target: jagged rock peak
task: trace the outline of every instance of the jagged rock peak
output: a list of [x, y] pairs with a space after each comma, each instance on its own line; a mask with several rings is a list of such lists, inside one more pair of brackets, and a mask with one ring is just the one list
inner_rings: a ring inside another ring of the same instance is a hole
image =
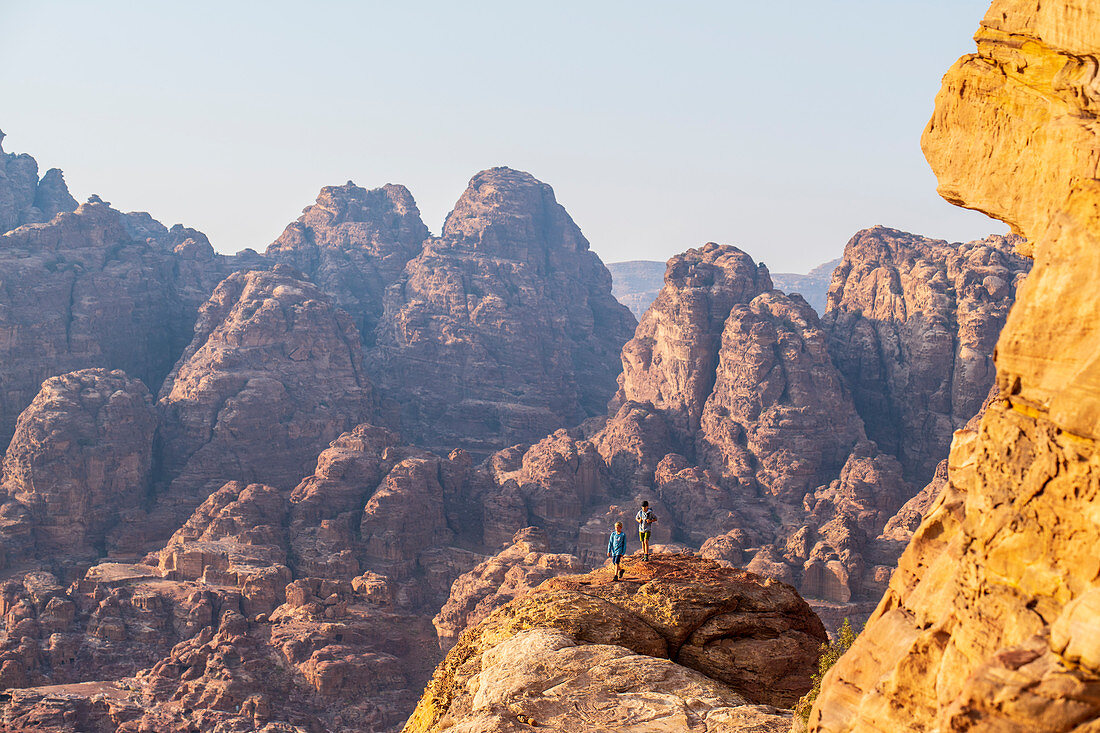
[[335, 299], [336, 303], [351, 314], [365, 343], [371, 345], [381, 312], [383, 293], [400, 275], [407, 262], [418, 254], [429, 233], [411, 194], [404, 186], [389, 184], [380, 188], [366, 190], [349, 181], [346, 185], [322, 187], [315, 203], [304, 210], [267, 249], [266, 255], [274, 260], [295, 266]]
[[[403, 227], [417, 234], [421, 241], [428, 236], [427, 229], [420, 220], [420, 213], [412, 195], [404, 185], [388, 184], [382, 187], [368, 190], [349, 181], [344, 185], [326, 186], [321, 189], [314, 204], [306, 207], [296, 223], [303, 228], [333, 227], [348, 223], [358, 223], [374, 225], [378, 231]], [[277, 249], [293, 246], [296, 242], [286, 233], [275, 242], [270, 247]], [[320, 241], [315, 244], [323, 244], [332, 242]]]
[[[442, 235], [446, 241], [472, 247], [492, 256], [514, 259], [533, 264], [545, 259], [554, 260], [556, 252], [572, 253], [588, 251], [589, 243], [563, 207], [557, 202], [552, 188], [528, 173], [505, 167], [496, 167], [479, 172], [474, 176], [444, 223]], [[533, 250], [539, 245], [546, 248], [542, 253]]]
[[183, 504], [194, 505], [227, 480], [237, 479], [289, 488], [310, 471], [318, 453], [335, 438], [372, 415], [372, 387], [363, 369], [360, 339], [348, 315], [290, 265], [279, 264], [269, 271], [240, 271], [225, 279], [202, 307], [192, 341], [162, 387], [158, 405], [165, 417], [163, 432], [165, 468], [176, 476], [170, 491], [187, 497]]
[[622, 353], [623, 372], [619, 379], [619, 390], [611, 406], [613, 412], [626, 401], [649, 403], [666, 414], [680, 433], [682, 442], [690, 442], [699, 427], [704, 404], [714, 384], [721, 338], [725, 323], [735, 305], [749, 303], [758, 295], [772, 290], [772, 282], [766, 266], [756, 264], [748, 254], [735, 247], [711, 242], [675, 256], [668, 261], [663, 289], [641, 319], [633, 339], [624, 346]]

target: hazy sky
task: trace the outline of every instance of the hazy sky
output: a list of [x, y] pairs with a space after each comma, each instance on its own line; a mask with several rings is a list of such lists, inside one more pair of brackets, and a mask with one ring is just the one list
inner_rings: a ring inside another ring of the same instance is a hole
[[956, 241], [1006, 231], [1002, 224], [943, 203], [918, 145], [943, 73], [957, 57], [974, 49], [971, 38], [989, 0], [826, 0], [675, 2], [277, 2], [0, 0], [0, 123], [7, 152], [30, 152], [44, 169], [61, 166], [78, 201], [96, 192], [122, 210], [146, 210], [167, 224], [181, 222], [205, 231], [219, 251], [266, 247], [327, 184], [406, 184], [434, 233], [475, 171], [500, 164], [527, 170], [550, 185], [604, 260], [660, 259], [708, 241], [736, 244], [777, 271], [802, 271], [838, 255], [854, 231], [877, 223]]

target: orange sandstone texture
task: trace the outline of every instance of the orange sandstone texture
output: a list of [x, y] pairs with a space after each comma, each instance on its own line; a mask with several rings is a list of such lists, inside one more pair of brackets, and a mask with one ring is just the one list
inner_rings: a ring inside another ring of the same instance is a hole
[[1004, 220], [1028, 240], [1021, 251], [1034, 258], [1034, 269], [1022, 285], [997, 346], [998, 394], [977, 427], [954, 435], [946, 484], [907, 548], [882, 602], [854, 646], [827, 675], [809, 723], [814, 731], [948, 730], [1094, 731], [1100, 719], [1100, 581], [1100, 451], [1100, 299], [1096, 299], [1096, 274], [1100, 269], [1100, 186], [1094, 176], [1100, 153], [1095, 56], [1100, 49], [1100, 4], [1081, 0], [996, 0], [975, 35], [979, 52], [962, 58], [947, 74], [922, 143], [946, 199]]

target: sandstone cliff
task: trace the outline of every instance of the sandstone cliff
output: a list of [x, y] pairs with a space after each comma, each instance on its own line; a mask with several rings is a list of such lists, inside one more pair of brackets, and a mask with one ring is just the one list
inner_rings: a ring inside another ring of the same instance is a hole
[[289, 489], [310, 469], [322, 447], [372, 414], [372, 388], [363, 368], [361, 344], [351, 319], [315, 287], [286, 265], [279, 265], [272, 271], [239, 271], [222, 282], [202, 308], [192, 341], [162, 386], [158, 406], [163, 421], [159, 437], [164, 472], [171, 481], [166, 501], [184, 508], [181, 520], [214, 489], [229, 480], [257, 481]]
[[960, 431], [953, 440], [946, 484], [903, 556], [885, 597], [857, 642], [827, 676], [809, 721], [812, 730], [1090, 730], [1100, 721], [1097, 610], [1097, 448], [1100, 429], [1095, 286], [1099, 190], [1093, 172], [1100, 143], [1096, 130], [1095, 55], [1100, 48], [1100, 6], [1079, 0], [1037, 3], [995, 0], [976, 34], [978, 53], [961, 58], [947, 73], [922, 143], [945, 198], [1004, 220], [1028, 240], [1020, 249], [1035, 259], [1033, 271], [1021, 287], [997, 346], [998, 396], [974, 431]]
[[809, 683], [808, 675], [825, 632], [820, 623], [792, 588], [687, 556], [663, 556], [650, 563], [628, 563], [626, 579], [612, 583], [610, 569], [552, 579], [506, 605], [465, 633], [437, 670], [404, 731], [512, 731], [522, 724], [561, 730], [646, 728], [675, 730], [701, 726], [713, 731], [779, 731], [789, 727], [787, 713], [770, 706], [787, 706]]
[[824, 321], [831, 355], [848, 384], [870, 439], [901, 461], [908, 479], [921, 484], [930, 479], [937, 463], [946, 455], [952, 434], [977, 413], [994, 378], [993, 349], [1019, 285], [1031, 264], [1012, 250], [1020, 238], [996, 236], [964, 244], [951, 244], [879, 226], [857, 233], [847, 245], [844, 257], [834, 274]]

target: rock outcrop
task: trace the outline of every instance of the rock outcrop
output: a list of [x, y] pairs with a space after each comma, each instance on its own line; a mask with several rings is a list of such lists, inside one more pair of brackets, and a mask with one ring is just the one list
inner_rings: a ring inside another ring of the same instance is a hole
[[240, 259], [217, 255], [201, 233], [178, 226], [169, 231], [146, 215], [122, 215], [95, 196], [73, 212], [62, 212], [46, 223], [23, 226], [0, 236], [0, 320], [4, 333], [0, 343], [0, 444], [9, 441], [17, 417], [29, 404], [44, 380], [63, 373], [90, 368], [120, 369], [144, 383], [154, 394], [192, 337], [197, 309]]
[[947, 72], [922, 144], [947, 200], [999, 217], [1028, 240], [1021, 248], [1036, 264], [1020, 290], [997, 346], [998, 394], [975, 431], [957, 432], [949, 456], [947, 482], [911, 541], [875, 614], [850, 650], [829, 672], [810, 717], [810, 730], [1009, 730], [1080, 731], [1094, 728], [1100, 719], [1098, 638], [1097, 525], [1100, 426], [1096, 287], [1100, 191], [1093, 172], [1097, 152], [1095, 70], [1090, 58], [1100, 50], [1100, 6], [1076, 0], [1035, 3], [995, 0], [976, 34], [978, 53], [964, 57]]
[[152, 448], [157, 419], [150, 393], [143, 384], [119, 371], [88, 369], [46, 379], [38, 395], [20, 417], [3, 462], [3, 489], [11, 500], [27, 508], [31, 524], [35, 554], [59, 563], [103, 555], [106, 549], [106, 534], [119, 520], [119, 514], [143, 504], [151, 485]]
[[266, 249], [267, 257], [293, 266], [305, 274], [340, 307], [351, 314], [366, 346], [371, 346], [382, 309], [383, 295], [387, 287], [398, 279], [407, 262], [418, 254], [429, 232], [409, 191], [403, 186], [390, 184], [376, 189], [366, 190], [349, 182], [342, 186], [325, 186], [314, 204], [305, 208], [301, 217], [289, 225], [279, 238]]
[[769, 731], [790, 725], [785, 713], [772, 706], [786, 706], [809, 685], [809, 676], [825, 633], [817, 617], [790, 587], [686, 555], [667, 555], [648, 563], [628, 562], [625, 580], [613, 583], [609, 568], [585, 575], [554, 578], [504, 606], [464, 634], [437, 670], [404, 731], [512, 731], [522, 724], [577, 729], [597, 725], [618, 730], [633, 725], [650, 727], [703, 726], [709, 730], [734, 731], [750, 721]]
[[831, 354], [847, 383], [866, 426], [867, 436], [901, 461], [908, 479], [920, 485], [930, 479], [937, 463], [945, 457], [952, 434], [977, 413], [994, 379], [993, 350], [1015, 296], [1016, 287], [1030, 269], [1028, 261], [1013, 252], [1019, 237], [992, 236], [975, 242], [950, 244], [879, 226], [857, 233], [848, 244], [833, 277], [824, 324]]
[[10, 154], [3, 151], [4, 132], [0, 132], [0, 234], [26, 224], [50, 221], [57, 213], [74, 211], [78, 206], [66, 187], [61, 170], [51, 168], [39, 179], [37, 162], [29, 154]]
[[192, 341], [162, 387], [157, 407], [164, 417], [160, 437], [164, 470], [173, 480], [168, 492], [190, 510], [226, 480], [258, 482], [288, 489], [309, 473], [318, 453], [332, 440], [372, 415], [372, 388], [363, 368], [361, 344], [351, 319], [313, 285], [305, 281], [293, 269], [280, 265], [272, 271], [241, 271], [224, 280], [201, 310]]
[[690, 446], [699, 427], [705, 403], [713, 388], [725, 322], [734, 306], [751, 302], [755, 297], [773, 288], [766, 268], [758, 265], [745, 253], [733, 247], [710, 243], [701, 248], [690, 250], [669, 260], [665, 276], [665, 287], [640, 321], [634, 336], [622, 349], [623, 370], [612, 410], [627, 401], [649, 404], [663, 413], [675, 430], [680, 443]]
[[555, 200], [552, 189], [526, 173], [496, 167], [476, 175], [445, 222], [441, 238], [428, 240], [419, 254], [407, 264], [401, 277], [386, 291], [383, 314], [368, 362], [381, 387], [400, 405], [402, 432], [408, 439], [432, 449], [461, 448], [483, 454], [515, 443], [536, 440], [560, 427], [574, 425], [588, 417], [602, 414], [619, 370], [618, 352], [636, 326], [632, 315], [611, 296], [611, 278], [575, 223]]
[[799, 502], [806, 493], [836, 475], [855, 443], [863, 438], [863, 426], [840, 377], [832, 365], [817, 315], [803, 299], [773, 291], [755, 297], [748, 304], [734, 306], [725, 320], [710, 394], [706, 398], [696, 439], [696, 453], [701, 464], [731, 481], [755, 479], [766, 492], [785, 501]]

